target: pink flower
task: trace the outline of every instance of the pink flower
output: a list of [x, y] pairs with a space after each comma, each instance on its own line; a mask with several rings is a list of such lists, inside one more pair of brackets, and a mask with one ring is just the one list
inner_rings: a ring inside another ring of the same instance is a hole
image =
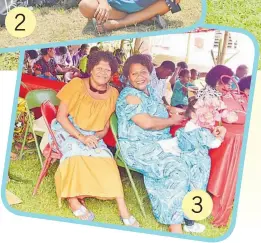
[[238, 120], [238, 116], [236, 112], [233, 111], [229, 112], [229, 113], [227, 117], [227, 119], [229, 123], [233, 123], [237, 121]]
[[228, 110], [224, 110], [224, 112], [223, 110], [221, 114], [222, 118], [227, 118], [228, 114], [229, 114]]
[[220, 100], [216, 97], [215, 96], [212, 100], [212, 102], [213, 106], [218, 107], [220, 107]]
[[194, 106], [195, 109], [202, 107], [206, 106], [205, 105], [204, 101], [201, 99], [199, 100], [198, 100]]
[[215, 115], [214, 119], [216, 120], [214, 121], [219, 121], [217, 122], [221, 121], [221, 114], [218, 112], [216, 112]]
[[227, 108], [227, 107], [224, 102], [220, 100], [220, 109], [223, 110]]

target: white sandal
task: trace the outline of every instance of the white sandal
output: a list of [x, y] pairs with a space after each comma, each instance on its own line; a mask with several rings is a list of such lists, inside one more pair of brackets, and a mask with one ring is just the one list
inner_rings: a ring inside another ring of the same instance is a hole
[[94, 212], [89, 211], [88, 213], [88, 210], [83, 206], [81, 206], [78, 210], [72, 211], [74, 215], [78, 218], [81, 217], [89, 215], [88, 216], [86, 220], [89, 221], [93, 221], [95, 217], [96, 216], [92, 213]]
[[[139, 228], [139, 224], [137, 220], [136, 220], [134, 216], [131, 215], [130, 217], [126, 219], [127, 218], [122, 218], [121, 216], [121, 219], [125, 226], [130, 226]], [[137, 226], [133, 224], [135, 224], [136, 222]]]

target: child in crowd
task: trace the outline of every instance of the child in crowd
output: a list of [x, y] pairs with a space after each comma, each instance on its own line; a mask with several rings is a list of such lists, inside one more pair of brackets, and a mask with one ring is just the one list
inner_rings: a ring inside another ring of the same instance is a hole
[[239, 82], [238, 83], [238, 84], [240, 91], [244, 92], [248, 97], [249, 95], [250, 89], [252, 76], [250, 76], [252, 75], [241, 78]]
[[179, 108], [186, 108], [186, 107], [188, 104], [188, 90], [197, 90], [197, 87], [193, 84], [190, 81], [190, 71], [187, 69], [182, 69], [179, 74], [179, 78], [175, 83], [173, 90], [173, 93], [171, 99], [171, 106]]

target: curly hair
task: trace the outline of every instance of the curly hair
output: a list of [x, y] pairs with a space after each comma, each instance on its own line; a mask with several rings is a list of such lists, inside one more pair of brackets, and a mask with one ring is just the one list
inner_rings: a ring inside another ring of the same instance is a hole
[[146, 67], [149, 72], [150, 73], [151, 73], [153, 69], [153, 65], [151, 61], [150, 60], [147, 55], [141, 54], [136, 54], [134, 55], [129, 57], [126, 61], [123, 67], [123, 75], [127, 78], [129, 75], [130, 68], [132, 64], [140, 64], [145, 67]]
[[[232, 76], [234, 75], [233, 71], [228, 67], [223, 65], [218, 65], [214, 67], [207, 73], [207, 74], [205, 79], [207, 84], [213, 88], [216, 88], [216, 86], [221, 77], [221, 76], [225, 75]], [[230, 79], [229, 78], [225, 78], [221, 80], [226, 84], [229, 83]]]
[[90, 73], [94, 67], [100, 63], [101, 61], [108, 62], [111, 69], [111, 73], [113, 74], [117, 72], [118, 68], [118, 64], [117, 60], [114, 55], [110, 52], [106, 51], [98, 51], [91, 53], [88, 59], [88, 61], [87, 72]]

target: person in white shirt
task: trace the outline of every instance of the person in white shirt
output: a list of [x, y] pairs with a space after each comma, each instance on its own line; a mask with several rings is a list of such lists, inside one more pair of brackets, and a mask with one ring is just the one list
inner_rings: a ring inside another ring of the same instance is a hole
[[61, 66], [62, 67], [69, 67], [67, 66], [71, 67], [73, 64], [72, 58], [71, 55], [68, 50], [67, 47], [63, 46], [56, 48], [55, 51], [56, 53], [54, 58], [57, 64]]
[[168, 105], [168, 103], [165, 97], [167, 86], [167, 79], [171, 76], [172, 76], [175, 70], [175, 64], [171, 61], [163, 61], [160, 66], [156, 67], [154, 67], [151, 74], [151, 78], [150, 85], [153, 87], [157, 94], [159, 98], [163, 100], [164, 104]]

